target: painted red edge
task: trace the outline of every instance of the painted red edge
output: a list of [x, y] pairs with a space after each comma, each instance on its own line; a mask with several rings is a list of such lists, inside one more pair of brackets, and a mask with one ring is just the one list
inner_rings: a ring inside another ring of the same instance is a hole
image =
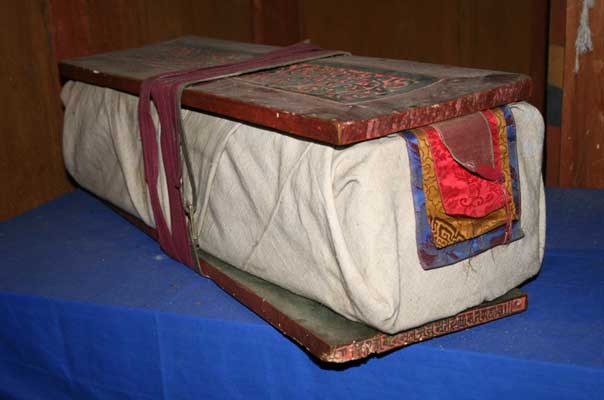
[[[182, 97], [183, 105], [204, 111], [219, 114], [315, 140], [336, 145], [344, 145], [384, 136], [393, 133], [456, 117], [488, 108], [528, 98], [531, 92], [531, 81], [528, 77], [508, 85], [470, 94], [436, 105], [416, 108], [368, 119], [351, 121], [329, 120], [292, 113], [257, 104], [251, 104], [238, 100], [193, 90], [185, 90]], [[81, 81], [138, 95], [141, 80], [102, 73], [61, 62], [59, 66], [61, 75], [65, 78]]]
[[343, 145], [384, 136], [392, 133], [399, 132], [458, 117], [482, 110], [499, 106], [529, 98], [532, 90], [532, 80], [528, 78], [520, 80], [508, 85], [477, 92], [435, 105], [411, 109], [365, 120], [354, 121], [354, 123], [343, 123], [340, 129], [340, 135]]
[[[453, 316], [425, 324], [421, 326], [404, 331], [394, 335], [380, 334], [357, 342], [335, 347], [322, 359], [330, 362], [341, 363], [364, 358], [372, 354], [379, 354], [437, 337], [464, 330], [525, 311], [528, 306], [528, 295], [524, 293], [521, 295], [492, 305], [478, 305]], [[467, 321], [468, 316], [477, 314], [486, 314], [485, 317], [471, 323], [457, 324], [461, 320]], [[505, 310], [493, 316], [493, 314], [497, 308]], [[426, 331], [433, 332], [426, 336]], [[440, 332], [434, 332], [440, 328]]]

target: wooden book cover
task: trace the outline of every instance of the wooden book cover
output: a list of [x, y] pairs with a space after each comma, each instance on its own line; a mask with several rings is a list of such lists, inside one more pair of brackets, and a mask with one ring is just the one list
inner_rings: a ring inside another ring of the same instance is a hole
[[[526, 99], [530, 96], [531, 80], [526, 75], [455, 67], [398, 60], [352, 56], [336, 56], [328, 58], [219, 80], [194, 86], [184, 92], [182, 100], [184, 106], [256, 124], [311, 139], [337, 145], [347, 144], [374, 138], [512, 102]], [[65, 79], [76, 80], [138, 94], [140, 83], [146, 78], [168, 71], [212, 65], [242, 60], [273, 50], [274, 47], [225, 41], [198, 37], [185, 37], [138, 48], [66, 60], [60, 62], [60, 72]]]

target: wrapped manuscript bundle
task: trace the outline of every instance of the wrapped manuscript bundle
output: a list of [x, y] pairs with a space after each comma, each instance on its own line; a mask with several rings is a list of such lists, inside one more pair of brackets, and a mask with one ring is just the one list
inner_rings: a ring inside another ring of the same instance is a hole
[[[194, 74], [208, 76], [208, 65], [240, 69], [273, 48], [196, 38], [185, 38], [148, 47], [66, 61], [61, 67], [64, 76], [75, 81], [66, 83], [62, 95], [65, 106], [64, 152], [67, 169], [82, 186], [155, 229], [159, 217], [166, 222], [162, 249], [210, 277], [204, 266], [222, 262], [304, 298], [318, 302], [348, 319], [393, 335], [455, 314], [501, 296], [538, 272], [543, 254], [545, 218], [541, 165], [543, 122], [538, 110], [522, 101], [529, 94], [530, 80], [520, 75], [351, 56], [325, 52], [262, 66], [185, 89], [181, 99], [187, 107], [174, 114], [178, 189], [174, 188], [163, 141], [170, 131], [160, 106], [148, 109], [156, 132], [141, 141], [141, 106], [137, 96], [141, 81], [168, 71], [189, 70], [182, 81]], [[185, 221], [193, 262], [186, 262], [187, 249], [177, 247], [178, 218]], [[152, 186], [149, 175], [149, 137], [155, 138], [157, 175]], [[171, 190], [176, 190], [184, 215], [176, 216]], [[340, 362], [365, 355], [360, 353], [323, 357]], [[279, 327], [313, 351], [313, 345], [290, 329]], [[271, 306], [293, 319], [278, 303]], [[365, 352], [388, 350], [380, 338], [380, 347]], [[152, 95], [163, 96], [150, 82]], [[515, 312], [526, 306], [517, 302]], [[281, 325], [259, 311], [270, 322]]]

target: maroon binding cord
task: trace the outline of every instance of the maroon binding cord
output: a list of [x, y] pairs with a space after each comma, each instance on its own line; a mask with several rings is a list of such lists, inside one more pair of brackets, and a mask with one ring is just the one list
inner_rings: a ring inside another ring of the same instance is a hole
[[[242, 61], [178, 71], [167, 72], [144, 80], [140, 89], [138, 112], [141, 140], [143, 149], [144, 171], [160, 246], [168, 255], [192, 268], [196, 268], [197, 264], [188, 230], [186, 217], [181, 194], [182, 179], [181, 146], [182, 127], [181, 116], [181, 96], [184, 89], [190, 85], [301, 62], [348, 53], [324, 50], [317, 46], [307, 43], [300, 43]], [[159, 162], [158, 134], [151, 116], [151, 102], [154, 103], [159, 116], [160, 134], [159, 144], [165, 173], [169, 204], [170, 229], [162, 210], [158, 192]], [[195, 197], [195, 187], [191, 187], [192, 191]]]

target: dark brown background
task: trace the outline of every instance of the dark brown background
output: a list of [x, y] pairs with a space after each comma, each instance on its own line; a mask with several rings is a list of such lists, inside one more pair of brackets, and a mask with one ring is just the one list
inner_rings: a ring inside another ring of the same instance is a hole
[[[534, 80], [533, 103], [543, 110], [546, 80], [547, 41], [549, 9], [555, 2], [559, 14], [567, 17], [566, 40], [574, 42], [580, 1], [576, 0], [550, 2], [546, 0], [383, 0], [379, 1], [277, 0], [33, 0], [29, 1], [0, 2], [0, 23], [4, 32], [0, 38], [1, 108], [0, 134], [0, 220], [16, 215], [74, 188], [64, 170], [61, 155], [61, 131], [62, 111], [59, 97], [60, 83], [56, 64], [58, 59], [138, 46], [187, 34], [272, 44], [289, 44], [307, 37], [326, 48], [347, 50], [360, 55], [397, 58], [519, 72], [531, 75]], [[561, 185], [604, 187], [604, 131], [604, 118], [601, 79], [596, 79], [603, 66], [604, 6], [591, 15], [599, 23], [597, 50], [582, 59], [585, 75], [574, 75], [565, 67], [565, 80], [571, 84], [565, 91], [562, 131], [553, 136], [558, 142], [548, 156], [548, 182]], [[587, 105], [597, 108], [588, 118], [581, 118]], [[575, 58], [570, 45], [565, 55], [565, 61]], [[592, 90], [594, 81], [598, 81], [599, 91]]]

